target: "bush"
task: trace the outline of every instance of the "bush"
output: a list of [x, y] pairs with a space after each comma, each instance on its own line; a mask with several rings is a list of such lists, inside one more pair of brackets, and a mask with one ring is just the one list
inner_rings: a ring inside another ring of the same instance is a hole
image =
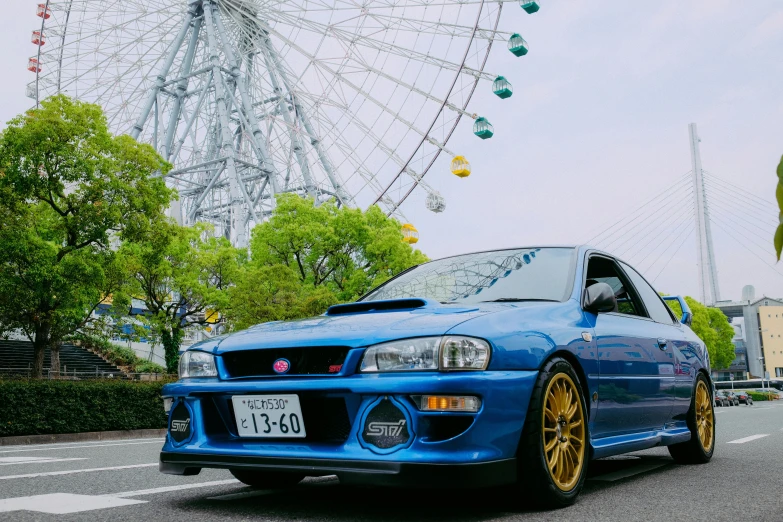
[[37, 380], [0, 380], [0, 436], [71, 433], [104, 431], [165, 428], [167, 424], [161, 397], [163, 382], [142, 382], [103, 380], [81, 381]]
[[108, 340], [104, 338], [89, 334], [79, 333], [70, 337], [68, 340], [72, 342], [76, 342], [81, 346], [96, 353], [113, 365], [127, 368], [130, 373], [167, 373], [164, 367], [155, 363], [139, 358], [133, 350], [125, 347], [115, 345]]
[[772, 392], [766, 393], [768, 392], [763, 392], [749, 391], [749, 393], [754, 402], [759, 401], [764, 401], [773, 400], [777, 398], [777, 393]]

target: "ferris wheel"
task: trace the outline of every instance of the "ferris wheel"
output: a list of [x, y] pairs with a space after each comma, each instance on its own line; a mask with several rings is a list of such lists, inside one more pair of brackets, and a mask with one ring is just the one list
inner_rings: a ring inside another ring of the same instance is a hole
[[[30, 38], [36, 49], [27, 66], [35, 75], [26, 92], [37, 103], [58, 92], [103, 106], [113, 132], [128, 134], [151, 145], [174, 166], [165, 176], [180, 196], [173, 213], [184, 224], [206, 220], [238, 246], [247, 244], [249, 230], [272, 213], [276, 194], [293, 193], [361, 208], [377, 203], [387, 214], [403, 218], [401, 206], [416, 188], [427, 192], [426, 207], [436, 213], [445, 210], [445, 199], [424, 179], [442, 153], [451, 158], [452, 172], [461, 178], [470, 174], [470, 162], [447, 147], [463, 115], [473, 120], [473, 133], [481, 139], [491, 138], [494, 131], [486, 116], [468, 111], [468, 103], [483, 81], [502, 99], [512, 96], [511, 82], [484, 69], [493, 44], [500, 43], [516, 56], [525, 56], [529, 47], [521, 35], [497, 30], [502, 10], [511, 0], [68, 0], [48, 0], [36, 9], [41, 22]], [[515, 0], [528, 14], [538, 11], [539, 1]], [[410, 226], [405, 240], [416, 241], [415, 227]]]

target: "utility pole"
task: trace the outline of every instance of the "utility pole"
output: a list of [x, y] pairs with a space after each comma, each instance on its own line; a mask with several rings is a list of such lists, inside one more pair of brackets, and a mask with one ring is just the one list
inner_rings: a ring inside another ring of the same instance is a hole
[[705, 192], [699, 145], [700, 140], [698, 136], [696, 123], [689, 124], [691, 157], [692, 161], [692, 171], [694, 186], [695, 212], [697, 231], [699, 282], [700, 298], [705, 305], [711, 306], [721, 299], [720, 297], [714, 253], [708, 207]]

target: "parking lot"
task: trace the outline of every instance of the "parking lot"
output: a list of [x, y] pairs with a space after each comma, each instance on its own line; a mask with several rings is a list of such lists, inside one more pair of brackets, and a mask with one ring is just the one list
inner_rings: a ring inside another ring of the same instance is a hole
[[783, 401], [745, 406], [717, 408], [717, 448], [712, 462], [702, 466], [675, 466], [664, 447], [591, 463], [586, 489], [575, 506], [555, 512], [534, 512], [518, 509], [508, 496], [496, 491], [420, 491], [368, 489], [341, 486], [334, 476], [307, 480], [294, 488], [285, 490], [253, 490], [234, 480], [226, 470], [205, 470], [195, 478], [161, 475], [156, 468], [161, 439], [0, 447], [0, 520], [218, 520], [404, 520], [671, 520], [673, 515], [682, 520], [783, 520]]

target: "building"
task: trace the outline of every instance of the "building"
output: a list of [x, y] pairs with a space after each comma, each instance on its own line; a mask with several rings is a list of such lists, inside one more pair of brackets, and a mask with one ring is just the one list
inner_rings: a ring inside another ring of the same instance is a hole
[[[769, 297], [755, 298], [755, 289], [749, 285], [744, 287], [741, 301], [718, 301], [715, 306], [731, 319], [742, 318], [744, 341], [748, 378], [760, 378], [765, 376], [765, 370], [772, 378], [783, 377], [783, 300]], [[735, 348], [737, 345], [737, 339], [735, 335]]]

